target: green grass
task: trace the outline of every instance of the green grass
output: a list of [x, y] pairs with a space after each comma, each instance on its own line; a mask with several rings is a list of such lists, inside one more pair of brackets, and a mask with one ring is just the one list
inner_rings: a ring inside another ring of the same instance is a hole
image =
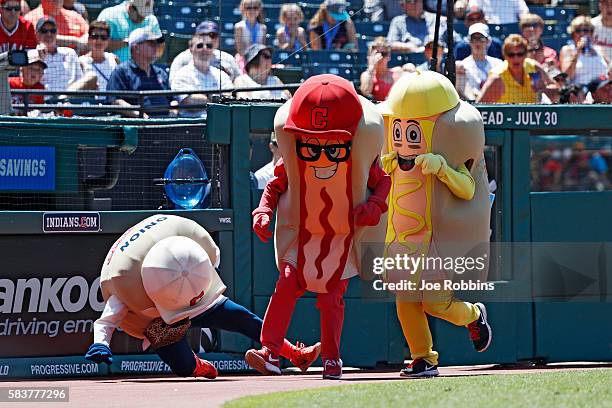
[[287, 392], [280, 392], [242, 398], [226, 403], [224, 408], [265, 407], [335, 407], [408, 407], [412, 408], [459, 407], [486, 407], [555, 408], [564, 407], [579, 408], [612, 407], [612, 370], [603, 369], [587, 371], [571, 371], [524, 374], [487, 375], [458, 377], [443, 377], [430, 379], [386, 381], [386, 382], [338, 386]]

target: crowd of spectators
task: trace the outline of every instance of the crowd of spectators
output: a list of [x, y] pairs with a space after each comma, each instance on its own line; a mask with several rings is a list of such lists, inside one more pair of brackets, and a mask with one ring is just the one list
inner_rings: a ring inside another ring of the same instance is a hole
[[[364, 0], [363, 7], [356, 7], [345, 0], [323, 0], [309, 20], [298, 3], [283, 4], [278, 15], [279, 25], [270, 33], [263, 0], [241, 0], [237, 6], [241, 16], [234, 26], [234, 47], [230, 49], [220, 42], [221, 32], [218, 22], [211, 20], [199, 22], [187, 46], [172, 59], [160, 62], [166, 48], [164, 34], [155, 13], [154, 0], [127, 0], [104, 9], [90, 22], [87, 7], [75, 0], [40, 0], [39, 4], [29, 4], [24, 0], [0, 0], [0, 46], [2, 50], [37, 49], [38, 55], [9, 82], [13, 89], [129, 91], [168, 90], [189, 92], [195, 90], [225, 91], [232, 88], [252, 88], [284, 85], [273, 73], [274, 52], [294, 53], [309, 50], [343, 51], [365, 56], [363, 65], [355, 64], [349, 69], [361, 71], [355, 79], [360, 92], [378, 102], [385, 99], [392, 85], [403, 73], [429, 69], [434, 50], [438, 50], [436, 71], [444, 72], [447, 52], [452, 52], [456, 60], [457, 89], [465, 100], [490, 103], [611, 103], [612, 0], [598, 0], [600, 14], [596, 16], [579, 15], [561, 23], [567, 26], [566, 43], [547, 44], [546, 22], [540, 15], [532, 13], [524, 0], [458, 0], [454, 2], [454, 16], [442, 16], [438, 44], [434, 44], [435, 0]], [[210, 99], [206, 94], [186, 94], [174, 97], [148, 96], [142, 100], [143, 108], [149, 108], [147, 116], [174, 114], [177, 108], [206, 104]], [[121, 114], [131, 116], [139, 113], [133, 109], [141, 99], [126, 96], [98, 97], [98, 101], [127, 107]], [[235, 93], [239, 98], [286, 99], [291, 95], [285, 90], [252, 90]], [[387, 31], [364, 40], [355, 22], [380, 22]], [[453, 31], [454, 49], [448, 50], [445, 42], [448, 18], [464, 27], [465, 36]], [[410, 53], [425, 63], [391, 64], [393, 54]], [[189, 109], [179, 109], [186, 116], [204, 116], [206, 111], [200, 105]], [[492, 25], [516, 26], [515, 32], [491, 32]], [[32, 96], [30, 102], [40, 102], [40, 98]], [[24, 100], [16, 95], [14, 101]]]

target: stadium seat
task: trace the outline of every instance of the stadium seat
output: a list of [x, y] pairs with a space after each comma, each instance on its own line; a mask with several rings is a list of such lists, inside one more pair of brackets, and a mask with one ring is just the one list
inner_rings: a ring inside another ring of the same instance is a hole
[[280, 11], [281, 5], [273, 4], [266, 4], [264, 10], [264, 17], [268, 20], [274, 21], [278, 22], [280, 17]]
[[389, 63], [389, 67], [401, 66], [407, 63], [412, 63], [416, 65], [420, 64], [425, 61], [424, 53], [392, 53], [391, 58]]
[[554, 7], [540, 6], [530, 5], [529, 8], [531, 13], [536, 14], [540, 16], [545, 20], [565, 21], [568, 22], [572, 20], [575, 17], [577, 9], [573, 8], [568, 8], [556, 6]]
[[198, 22], [208, 17], [210, 12], [209, 8], [205, 7], [196, 6], [192, 4], [184, 3], [173, 1], [168, 1], [170, 2], [160, 4], [157, 8], [156, 13], [158, 18], [166, 15], [180, 19], [188, 18], [198, 20]]
[[570, 39], [569, 35], [565, 34], [565, 35], [556, 36], [552, 37], [542, 37], [542, 42], [543, 40], [544, 45], [554, 49], [555, 50], [559, 53], [562, 47], [567, 44], [570, 40]]
[[316, 63], [321, 64], [352, 64], [355, 58], [354, 53], [344, 51], [312, 50], [307, 51], [308, 59], [309, 63], [314, 64]]
[[373, 37], [381, 36], [386, 37], [389, 30], [389, 22], [374, 22], [376, 23], [368, 22], [355, 22], [356, 32], [362, 35]]
[[354, 81], [359, 76], [355, 74], [353, 67], [349, 66], [340, 66], [336, 64], [312, 64], [314, 65], [309, 65], [304, 68], [304, 77], [307, 78], [311, 76], [323, 74], [332, 74], [340, 76], [350, 81]]
[[463, 20], [455, 20], [453, 23], [453, 27], [454, 31], [462, 36], [467, 36], [468, 30]]
[[276, 33], [277, 29], [281, 26], [281, 23], [276, 20], [270, 20], [266, 18], [266, 22], [265, 22], [267, 29], [267, 33], [271, 35], [272, 39], [276, 39]]
[[235, 52], [235, 42], [233, 32], [232, 34], [222, 33], [221, 32], [220, 45], [220, 49], [229, 53], [233, 55]]
[[497, 38], [503, 39], [511, 34], [516, 34], [520, 33], [519, 27], [517, 23], [513, 23], [509, 24], [489, 25], [490, 35]]
[[172, 35], [175, 34], [192, 36], [199, 21], [200, 20], [195, 19], [179, 18], [166, 15], [158, 19], [159, 21], [161, 30], [165, 33]]
[[292, 66], [301, 66], [307, 63], [307, 58], [305, 53], [298, 52], [296, 53], [290, 53], [286, 51], [276, 51], [273, 55], [273, 64], [282, 64]]

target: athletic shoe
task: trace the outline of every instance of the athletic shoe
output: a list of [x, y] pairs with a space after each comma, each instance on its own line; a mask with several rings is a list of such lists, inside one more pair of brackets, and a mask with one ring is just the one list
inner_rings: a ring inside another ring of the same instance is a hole
[[196, 366], [194, 370], [192, 375], [195, 377], [204, 377], [209, 379], [213, 379], [217, 377], [218, 373], [216, 369], [213, 364], [206, 360], [200, 358], [194, 354], [196, 361]]
[[248, 365], [262, 374], [267, 375], [281, 375], [279, 360], [278, 356], [275, 356], [266, 346], [259, 350], [251, 349], [246, 352], [245, 359]]
[[480, 317], [473, 322], [467, 325], [470, 333], [470, 337], [477, 352], [483, 352], [487, 350], [491, 343], [492, 337], [492, 331], [490, 326], [487, 321], [487, 312], [485, 306], [481, 303], [474, 304], [480, 309]]
[[310, 366], [319, 356], [321, 347], [321, 343], [319, 342], [311, 346], [306, 346], [300, 342], [296, 342], [296, 348], [292, 354], [290, 360], [293, 365], [298, 368], [303, 372], [306, 372]]
[[328, 359], [323, 361], [323, 379], [330, 379], [337, 380], [341, 379], [342, 375], [342, 366], [343, 364], [341, 359]]
[[400, 371], [400, 376], [405, 377], [415, 378], [422, 377], [434, 377], [439, 375], [438, 369], [438, 365], [433, 365], [429, 363], [425, 360], [421, 358], [417, 358], [404, 368]]

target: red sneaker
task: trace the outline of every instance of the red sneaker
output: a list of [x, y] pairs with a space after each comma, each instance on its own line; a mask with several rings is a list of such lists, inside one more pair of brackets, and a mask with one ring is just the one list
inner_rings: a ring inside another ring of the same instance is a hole
[[210, 379], [215, 379], [218, 375], [217, 371], [213, 364], [208, 361], [204, 360], [200, 358], [194, 354], [196, 361], [196, 366], [194, 370], [192, 375], [195, 377], [202, 377]]
[[279, 360], [278, 356], [275, 356], [266, 346], [259, 350], [251, 349], [246, 352], [245, 359], [248, 365], [262, 374], [267, 375], [281, 375]]
[[342, 366], [343, 364], [341, 359], [331, 359], [327, 360], [323, 360], [323, 379], [330, 379], [337, 380], [341, 379], [342, 375]]
[[290, 359], [291, 363], [305, 373], [310, 366], [318, 357], [320, 353], [321, 347], [321, 343], [319, 342], [311, 346], [306, 346], [302, 342], [297, 342], [296, 347]]

